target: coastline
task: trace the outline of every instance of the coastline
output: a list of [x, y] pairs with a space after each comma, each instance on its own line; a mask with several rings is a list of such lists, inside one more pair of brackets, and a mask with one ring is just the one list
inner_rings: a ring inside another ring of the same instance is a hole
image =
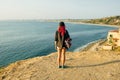
[[[21, 53], [24, 52], [29, 53], [26, 51], [20, 51]], [[2, 60], [0, 61], [3, 61], [3, 63], [0, 64], [5, 64], [4, 61]], [[73, 49], [75, 49], [73, 48], [72, 51], [75, 51]], [[35, 53], [35, 54], [39, 54], [37, 53]], [[77, 49], [79, 46], [78, 44], [78, 46]], [[79, 25], [78, 26], [79, 28]], [[91, 27], [92, 27], [92, 26], [91, 25]], [[11, 44], [11, 46], [12, 46], [12, 45]], [[48, 48], [49, 48], [49, 47], [48, 46]], [[75, 48], [76, 49], [76, 46]], [[11, 52], [12, 54], [12, 51]], [[40, 52], [41, 52], [41, 51], [40, 50]], [[45, 52], [46, 52], [46, 51], [45, 50]], [[9, 53], [9, 52], [8, 51], [8, 53]], [[49, 53], [48, 52], [48, 54], [49, 54]], [[2, 58], [1, 57], [1, 59], [2, 59]], [[3, 59], [4, 59], [4, 58], [3, 57]], [[14, 58], [13, 57], [13, 59], [14, 59]], [[6, 62], [7, 62], [7, 61], [6, 60]], [[33, 54], [34, 54], [34, 53], [33, 53]]]
[[112, 78], [114, 78], [111, 80], [116, 80], [120, 78], [119, 73], [120, 75], [120, 68], [117, 67], [120, 66], [120, 52], [110, 51], [96, 50], [96, 48], [97, 48], [101, 45], [107, 40], [103, 39], [100, 39], [88, 45], [83, 49], [81, 51], [75, 52], [66, 52], [66, 59], [65, 68], [63, 69], [59, 69], [57, 66], [57, 61], [56, 63], [57, 57], [57, 52], [54, 52], [48, 55], [44, 56], [37, 57], [31, 58], [24, 60], [17, 61], [14, 63], [12, 63], [9, 65], [0, 69], [0, 80], [41, 80], [77, 80], [78, 78], [81, 80], [90, 80], [88, 79], [95, 80], [100, 80], [105, 79], [103, 80], [108, 80]]
[[0, 70], [0, 80], [78, 80], [79, 77], [79, 80], [90, 80], [88, 79], [95, 80], [102, 80], [102, 79], [106, 80], [113, 79], [111, 80], [116, 80], [120, 79], [120, 75], [119, 77], [120, 72], [120, 68], [117, 67], [120, 66], [120, 54], [119, 52], [105, 51], [83, 51], [81, 52], [66, 52], [66, 64], [64, 69], [61, 69], [57, 68], [57, 64], [56, 62], [57, 56], [57, 52], [51, 53], [50, 55], [39, 57], [37, 57], [29, 59], [18, 61], [14, 63], [13, 63], [6, 67]]
[[106, 43], [106, 39], [98, 39], [100, 40], [93, 41], [83, 46], [78, 48], [75, 50], [74, 51], [74, 52], [78, 52], [89, 51], [97, 51], [101, 49], [100, 47], [105, 41]]
[[79, 24], [92, 25], [102, 26], [111, 27], [120, 28], [120, 25], [113, 25], [101, 24], [97, 24], [89, 23], [77, 22], [66, 22], [66, 23]]
[[[99, 40], [91, 42], [90, 41], [90, 45], [89, 43], [86, 45], [84, 45], [86, 46], [81, 49], [79, 47], [78, 51], [80, 52], [85, 51], [89, 51], [91, 47], [95, 46], [94, 45], [99, 43]], [[109, 25], [99, 24], [94, 24], [88, 23], [76, 22], [66, 22], [68, 23], [75, 24], [79, 24], [92, 25], [103, 26], [107, 26], [112, 27], [113, 25]], [[118, 27], [117, 28], [120, 26], [116, 26], [114, 25], [114, 27]], [[1, 66], [0, 68], [2, 68]], [[101, 40], [101, 39], [100, 38], [100, 40]], [[75, 52], [76, 52], [76, 51], [75, 50]]]
[[[66, 64], [67, 65], [65, 69], [58, 69], [56, 64], [57, 54], [56, 52], [50, 54], [46, 56], [37, 57], [24, 60], [16, 61], [15, 63], [11, 63], [11, 64], [4, 68], [0, 68], [0, 80], [40, 80], [38, 79], [45, 80], [77, 80], [78, 78], [78, 76], [80, 80], [90, 80], [88, 79], [97, 80], [101, 80], [103, 79], [108, 80], [112, 78], [116, 80], [120, 78], [120, 68], [117, 67], [120, 66], [120, 54], [119, 52], [105, 51], [101, 51], [96, 48], [100, 47], [98, 46], [105, 42], [105, 39], [101, 39], [94, 42], [92, 42], [81, 50], [77, 52], [66, 52], [67, 59]], [[82, 75], [80, 76], [78, 75]]]
[[105, 41], [106, 43], [106, 39], [100, 39], [96, 41], [91, 43], [85, 47], [81, 50], [79, 51], [99, 51], [100, 49], [100, 47]]
[[[103, 42], [105, 42], [105, 39], [100, 39], [89, 43], [88, 44], [81, 48], [82, 47], [78, 48], [78, 50], [77, 51], [73, 51], [73, 52], [84, 52], [84, 51], [97, 51], [96, 48], [99, 47], [100, 44]], [[0, 69], [2, 69], [12, 64], [20, 61], [23, 61], [23, 60], [18, 60], [18, 61], [11, 63], [7, 65], [6, 66], [0, 67]], [[31, 58], [25, 59], [25, 60], [31, 59]], [[52, 53], [46, 56], [48, 56], [51, 55]], [[44, 57], [44, 56], [40, 56], [40, 57]], [[36, 58], [36, 57], [33, 57], [33, 58]], [[96, 46], [96, 45], [98, 45]], [[93, 48], [93, 49], [92, 48]], [[92, 49], [92, 50], [91, 50]]]
[[105, 42], [106, 42], [106, 39], [99, 39], [99, 40], [92, 42], [82, 49], [81, 48], [80, 52], [85, 51], [99, 51], [101, 49], [99, 49], [101, 45]]

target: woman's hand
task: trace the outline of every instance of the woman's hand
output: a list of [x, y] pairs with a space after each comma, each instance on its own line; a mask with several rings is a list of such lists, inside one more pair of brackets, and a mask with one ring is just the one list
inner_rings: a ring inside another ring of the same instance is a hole
[[57, 42], [55, 41], [54, 45], [55, 43], [55, 48], [57, 51]]

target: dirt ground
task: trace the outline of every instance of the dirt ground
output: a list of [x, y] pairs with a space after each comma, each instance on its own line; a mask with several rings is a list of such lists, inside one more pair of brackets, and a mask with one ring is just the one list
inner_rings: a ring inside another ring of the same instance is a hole
[[120, 80], [120, 52], [106, 51], [83, 51], [81, 52], [67, 52], [66, 55], [66, 62], [65, 67], [64, 69], [58, 68], [56, 61], [57, 57], [57, 52], [49, 54], [51, 55], [46, 56], [38, 57], [30, 59], [19, 61], [16, 62], [3, 69], [0, 70], [0, 80]]

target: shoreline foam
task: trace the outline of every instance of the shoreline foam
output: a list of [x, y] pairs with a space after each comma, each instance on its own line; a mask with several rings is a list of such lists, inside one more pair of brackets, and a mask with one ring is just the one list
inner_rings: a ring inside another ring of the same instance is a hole
[[83, 45], [83, 46], [78, 48], [74, 50], [74, 52], [78, 52], [81, 51], [79, 52], [83, 51], [87, 51], [90, 47], [94, 46], [94, 44], [98, 43], [102, 40], [105, 40], [103, 39], [98, 39], [100, 40], [96, 40], [86, 44], [87, 45]]
[[106, 42], [106, 39], [100, 39], [91, 43], [80, 51], [97, 51], [101, 49], [99, 49], [102, 44], [102, 43]]
[[[99, 40], [96, 40], [89, 43], [81, 47], [80, 47], [74, 50], [74, 52], [82, 52], [82, 51], [89, 51], [91, 48], [94, 48], [94, 51], [96, 51], [96, 49], [95, 48], [99, 47], [100, 44], [106, 41], [106, 39], [99, 39]], [[97, 44], [97, 45], [96, 44]], [[96, 45], [96, 46], [95, 45]]]

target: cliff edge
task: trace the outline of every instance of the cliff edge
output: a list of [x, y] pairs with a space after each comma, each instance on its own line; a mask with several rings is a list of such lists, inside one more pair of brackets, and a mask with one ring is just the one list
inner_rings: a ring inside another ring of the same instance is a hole
[[4, 67], [6, 68], [0, 70], [0, 80], [120, 80], [120, 52], [106, 51], [84, 51], [80, 52], [67, 52], [66, 55], [66, 68], [62, 69], [59, 69], [57, 66], [56, 60], [57, 58], [57, 54], [56, 52], [51, 54], [47, 56], [38, 57], [25, 60], [19, 61], [16, 62], [11, 64], [7, 67]]

